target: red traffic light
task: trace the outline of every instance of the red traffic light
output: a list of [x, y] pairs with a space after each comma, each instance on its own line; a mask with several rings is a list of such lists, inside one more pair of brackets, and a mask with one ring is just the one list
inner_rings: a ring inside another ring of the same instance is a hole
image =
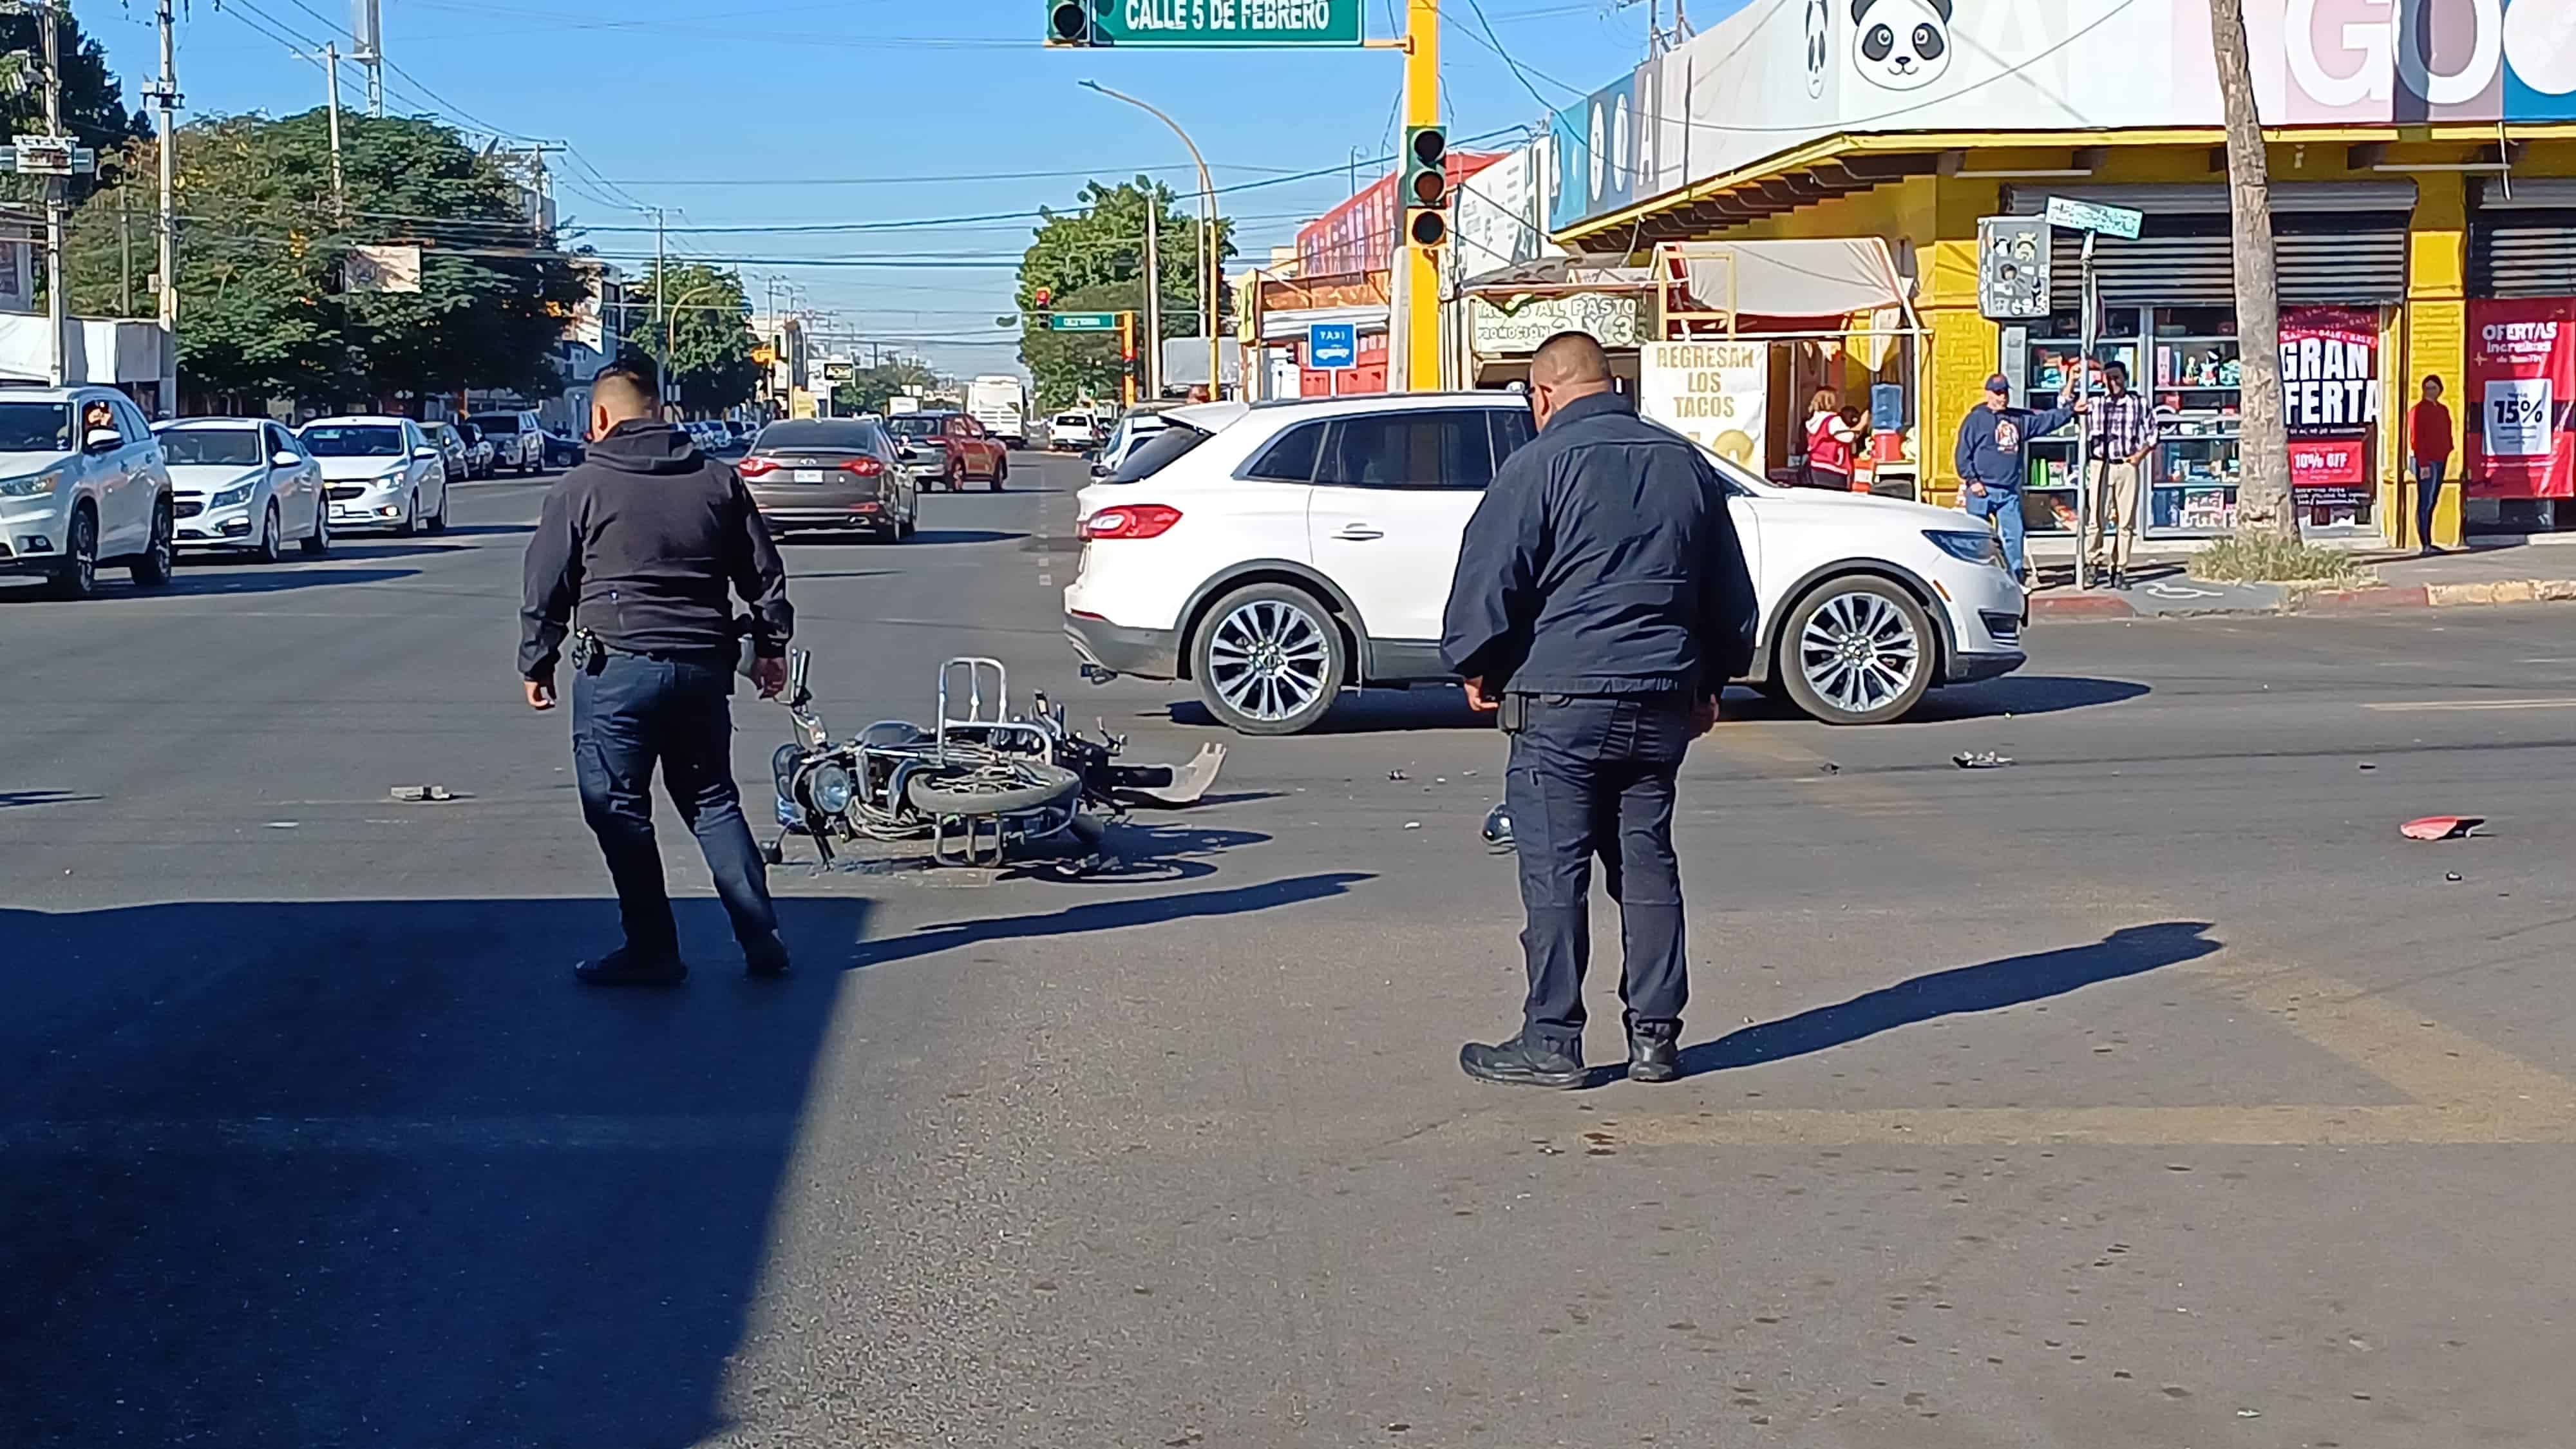
[[1043, 285], [1034, 289], [1032, 299], [1035, 306], [1042, 309], [1050, 305], [1052, 296], [1051, 289]]

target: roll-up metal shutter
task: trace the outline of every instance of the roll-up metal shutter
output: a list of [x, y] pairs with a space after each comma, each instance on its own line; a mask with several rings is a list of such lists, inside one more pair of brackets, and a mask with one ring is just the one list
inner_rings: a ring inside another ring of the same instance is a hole
[[2474, 298], [2576, 297], [2576, 188], [2562, 179], [2523, 179], [2507, 185], [2499, 178], [2480, 178], [2475, 208], [2470, 217], [2468, 292]]
[[[2407, 236], [2413, 197], [2412, 183], [2308, 184], [2275, 188], [2273, 221], [2280, 301], [2288, 304], [2373, 305], [2401, 303], [2405, 291]], [[2233, 257], [2224, 186], [2106, 187], [2048, 189], [2015, 187], [2006, 202], [2014, 214], [2039, 215], [2051, 193], [2135, 208], [2146, 213], [2138, 240], [2100, 237], [2094, 254], [2097, 282], [2105, 305], [2227, 305], [2233, 302]], [[2061, 229], [2053, 237], [2052, 306], [2069, 309], [2081, 306], [2081, 234]]]

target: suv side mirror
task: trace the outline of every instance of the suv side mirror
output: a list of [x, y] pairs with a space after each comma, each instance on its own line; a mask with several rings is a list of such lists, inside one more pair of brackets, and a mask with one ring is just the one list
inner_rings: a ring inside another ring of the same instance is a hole
[[94, 453], [112, 451], [123, 445], [123, 437], [112, 427], [88, 430], [84, 437], [84, 452]]
[[418, 459], [436, 459], [442, 457], [441, 450], [434, 446], [423, 446], [413, 450], [411, 457]]
[[271, 455], [270, 461], [273, 466], [287, 468], [298, 466], [302, 460], [298, 454], [288, 450], [280, 449]]

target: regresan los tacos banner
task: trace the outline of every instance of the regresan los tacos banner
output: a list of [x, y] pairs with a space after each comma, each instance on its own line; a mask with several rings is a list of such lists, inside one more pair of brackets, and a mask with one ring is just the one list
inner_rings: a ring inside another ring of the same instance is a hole
[[[1549, 227], [1559, 231], [1833, 134], [1963, 130], [1975, 132], [2222, 125], [2206, 0], [1753, 0], [1726, 20], [1556, 115]], [[2567, 0], [2247, 0], [2244, 6], [2261, 115], [2272, 126], [2576, 120], [2576, 7]]]

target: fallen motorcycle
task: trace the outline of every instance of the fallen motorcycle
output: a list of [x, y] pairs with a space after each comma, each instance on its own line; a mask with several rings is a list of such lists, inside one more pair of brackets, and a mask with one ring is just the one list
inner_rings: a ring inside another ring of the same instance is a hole
[[1127, 740], [1104, 730], [1095, 738], [1066, 727], [1063, 708], [1039, 693], [1029, 714], [1011, 714], [1007, 670], [997, 659], [953, 657], [940, 666], [937, 719], [928, 730], [906, 721], [881, 721], [837, 743], [812, 703], [809, 651], [792, 651], [786, 700], [795, 737], [772, 755], [778, 836], [763, 849], [771, 864], [783, 863], [786, 839], [799, 834], [815, 843], [819, 870], [836, 864], [835, 841], [930, 839], [932, 859], [941, 864], [990, 866], [1032, 846], [1063, 841], [1083, 859], [1097, 858], [1105, 832], [1098, 816], [1121, 817], [1132, 804], [1184, 807], [1202, 798], [1223, 765], [1224, 746], [1208, 744], [1185, 766], [1119, 763]]

